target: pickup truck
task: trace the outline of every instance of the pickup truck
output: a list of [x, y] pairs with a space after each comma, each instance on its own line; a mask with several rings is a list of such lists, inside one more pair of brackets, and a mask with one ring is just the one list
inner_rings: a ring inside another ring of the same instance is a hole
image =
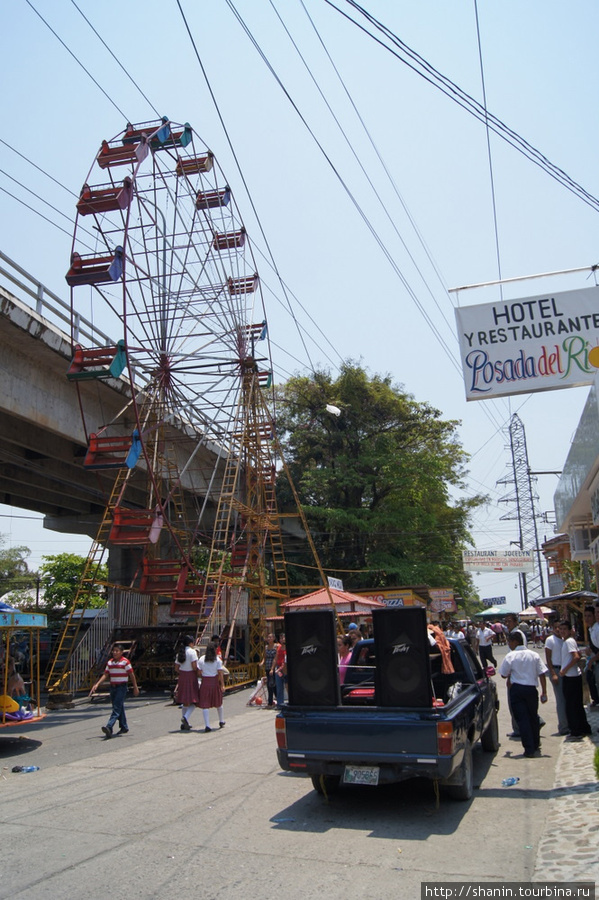
[[342, 783], [376, 785], [392, 783], [416, 777], [435, 779], [454, 800], [469, 800], [473, 791], [473, 746], [480, 739], [483, 751], [495, 753], [499, 746], [497, 713], [499, 706], [492, 666], [484, 671], [472, 649], [465, 642], [449, 640], [453, 674], [443, 674], [439, 655], [431, 664], [432, 704], [431, 708], [376, 706], [376, 643], [372, 640], [362, 640], [355, 645], [340, 694], [341, 703], [333, 706], [284, 706], [276, 717], [277, 756], [281, 769], [310, 775], [314, 789], [325, 797]]

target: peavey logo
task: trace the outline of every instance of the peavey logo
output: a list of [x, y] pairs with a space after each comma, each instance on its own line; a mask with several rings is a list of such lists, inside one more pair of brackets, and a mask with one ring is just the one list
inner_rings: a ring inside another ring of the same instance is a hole
[[408, 653], [410, 649], [410, 643], [402, 643], [400, 644], [395, 644], [393, 647], [392, 655], [399, 653]]
[[301, 656], [306, 655], [312, 655], [316, 653], [318, 649], [315, 644], [309, 644], [301, 647]]

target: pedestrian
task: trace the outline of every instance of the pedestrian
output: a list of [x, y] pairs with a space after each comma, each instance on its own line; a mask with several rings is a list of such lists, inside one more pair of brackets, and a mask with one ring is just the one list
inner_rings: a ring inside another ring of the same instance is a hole
[[198, 660], [198, 670], [202, 679], [199, 691], [199, 705], [202, 709], [205, 724], [204, 733], [208, 733], [214, 730], [210, 727], [209, 710], [213, 708], [217, 709], [220, 729], [225, 726], [223, 705], [224, 689], [223, 662], [218, 657], [214, 645], [209, 642], [204, 655]]
[[122, 644], [116, 643], [112, 646], [111, 657], [107, 661], [104, 673], [91, 689], [89, 696], [92, 697], [101, 683], [109, 679], [112, 710], [108, 722], [102, 729], [107, 739], [112, 738], [114, 725], [118, 719], [119, 725], [119, 734], [126, 734], [129, 730], [127, 722], [124, 704], [127, 692], [128, 682], [132, 684], [134, 697], [139, 695], [139, 690], [131, 662], [124, 656]]
[[182, 714], [180, 731], [191, 731], [191, 726], [189, 720], [192, 710], [199, 705], [198, 662], [198, 653], [194, 648], [195, 638], [187, 634], [183, 639], [175, 661], [175, 667], [178, 677], [178, 682], [176, 692], [176, 702], [181, 705]]
[[506, 638], [509, 644], [509, 636], [515, 630], [522, 634], [523, 640], [523, 644], [526, 648], [528, 641], [527, 636], [519, 622], [517, 614], [509, 613], [505, 617], [505, 624], [507, 629]]
[[559, 633], [559, 626], [556, 620], [553, 624], [553, 633], [547, 636], [545, 643], [545, 657], [555, 697], [558, 722], [558, 733], [563, 736], [570, 734], [566, 713], [564, 696], [562, 684], [559, 674], [561, 669], [561, 659], [563, 643]]
[[506, 641], [503, 627], [501, 623], [497, 620], [495, 623], [491, 623], [489, 626], [495, 633], [498, 645], [505, 645]]
[[469, 621], [467, 628], [467, 640], [472, 649], [475, 654], [477, 653], [479, 648], [478, 633], [478, 629], [474, 622]]
[[347, 635], [340, 638], [341, 644], [339, 656], [339, 679], [340, 685], [343, 685], [347, 669], [353, 654], [353, 645], [350, 638]]
[[210, 640], [214, 645], [216, 654], [218, 658], [222, 659], [222, 652], [220, 644], [220, 635], [215, 634], [211, 636]]
[[286, 651], [286, 642], [285, 633], [279, 634], [279, 641], [275, 661], [275, 678], [276, 700], [277, 708], [282, 708], [285, 703], [286, 667], [287, 658]]
[[347, 635], [350, 639], [352, 643], [352, 647], [360, 641], [362, 637], [357, 624], [353, 622], [349, 624], [348, 629]]
[[588, 644], [585, 671], [585, 677], [588, 686], [590, 697], [590, 706], [595, 707], [599, 705], [599, 691], [596, 680], [596, 673], [595, 671], [596, 663], [599, 658], [599, 645], [594, 639], [595, 611], [593, 606], [586, 606], [584, 609], [584, 620], [587, 630]]
[[522, 635], [517, 629], [508, 636], [509, 651], [499, 667], [499, 674], [508, 680], [508, 694], [513, 715], [517, 722], [525, 757], [534, 757], [540, 753], [540, 728], [538, 710], [539, 695], [537, 687], [539, 680], [541, 685], [541, 703], [547, 702], [546, 677], [547, 667], [538, 654], [524, 646]]
[[591, 734], [592, 730], [587, 720], [583, 702], [583, 691], [582, 674], [579, 664], [581, 657], [571, 624], [568, 620], [563, 620], [560, 624], [560, 633], [563, 641], [560, 674], [564, 695], [566, 714], [570, 733], [564, 740], [569, 741], [581, 741], [584, 735]]
[[274, 633], [268, 633], [263, 658], [259, 666], [264, 666], [265, 670], [268, 702], [267, 703], [268, 708], [274, 708], [275, 678], [275, 662], [278, 646], [276, 642]]
[[483, 670], [490, 664], [497, 667], [498, 663], [493, 654], [493, 641], [495, 637], [495, 632], [489, 627], [483, 623], [477, 632], [477, 636], [479, 648], [479, 653]]
[[[515, 630], [522, 635], [524, 648], [527, 646], [527, 638], [525, 633], [519, 627], [518, 615], [509, 612], [504, 619], [506, 629], [505, 633], [506, 641], [509, 645], [510, 636]], [[518, 724], [511, 708], [510, 694], [508, 690], [508, 707], [510, 712], [512, 727], [512, 732], [508, 734], [508, 737], [515, 738], [520, 738], [520, 734]]]

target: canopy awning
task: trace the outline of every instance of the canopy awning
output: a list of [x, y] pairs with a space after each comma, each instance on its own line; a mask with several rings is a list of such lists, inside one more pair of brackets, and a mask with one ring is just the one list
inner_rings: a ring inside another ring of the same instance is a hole
[[595, 604], [598, 599], [598, 595], [594, 592], [582, 590], [583, 591], [575, 591], [547, 597], [540, 598], [539, 602], [555, 611], [555, 609], [566, 607], [569, 609], [573, 609], [578, 613], [582, 614], [585, 606]]
[[47, 628], [47, 619], [46, 615], [36, 613], [24, 612], [0, 600], [0, 628]]
[[519, 613], [519, 618], [544, 618], [548, 615], [554, 614], [555, 610], [543, 605], [537, 605], [535, 606], [530, 606]]
[[367, 615], [377, 608], [385, 608], [385, 604], [380, 601], [332, 588], [322, 588], [303, 596], [281, 603], [281, 608], [286, 612], [331, 608], [331, 598], [337, 614], [347, 613], [359, 615]]

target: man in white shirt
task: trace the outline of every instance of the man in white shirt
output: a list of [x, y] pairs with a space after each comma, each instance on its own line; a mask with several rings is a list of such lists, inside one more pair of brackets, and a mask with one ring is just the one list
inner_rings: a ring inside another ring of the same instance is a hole
[[541, 685], [541, 703], [547, 702], [546, 685], [546, 677], [547, 667], [536, 652], [524, 647], [522, 633], [514, 629], [508, 637], [510, 650], [499, 667], [499, 674], [508, 680], [508, 694], [513, 715], [516, 721], [526, 757], [533, 757], [540, 752], [540, 728], [538, 712], [539, 697], [537, 687], [539, 680]]
[[505, 625], [507, 626], [508, 632], [506, 636], [509, 643], [509, 635], [515, 630], [522, 634], [524, 647], [526, 647], [528, 642], [527, 637], [525, 633], [520, 626], [518, 616], [512, 613], [508, 613], [505, 617]]
[[553, 624], [553, 632], [546, 638], [545, 645], [545, 657], [555, 697], [558, 720], [558, 730], [560, 735], [566, 735], [570, 733], [568, 726], [562, 685], [559, 675], [561, 668], [561, 658], [563, 642], [559, 634], [559, 626], [556, 620]]
[[492, 644], [495, 637], [495, 632], [485, 624], [483, 623], [477, 632], [477, 636], [479, 643], [479, 653], [483, 670], [490, 664], [497, 667], [497, 662], [494, 656]]
[[[508, 644], [510, 635], [515, 631], [522, 635], [522, 642], [524, 647], [527, 647], [527, 639], [526, 635], [519, 627], [519, 620], [517, 615], [513, 613], [508, 613], [505, 617], [504, 622], [507, 629], [506, 636]], [[510, 711], [512, 726], [512, 732], [507, 736], [513, 738], [520, 738], [519, 726], [511, 708], [510, 694], [508, 690], [508, 707]]]

